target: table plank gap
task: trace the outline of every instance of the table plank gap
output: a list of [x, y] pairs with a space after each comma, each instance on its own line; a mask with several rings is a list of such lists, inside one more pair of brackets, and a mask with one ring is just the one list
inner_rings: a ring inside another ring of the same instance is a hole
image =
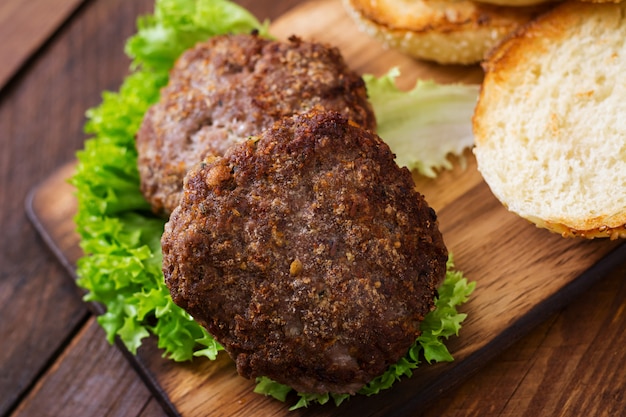
[[[71, 417], [104, 415], [111, 416], [130, 417], [142, 415], [153, 397], [119, 350], [114, 346], [108, 344], [103, 331], [93, 316], [86, 323], [64, 352], [47, 371], [12, 415], [13, 417], [32, 416], [60, 416]], [[160, 411], [161, 417], [166, 415], [162, 409], [151, 404], [150, 411]], [[108, 408], [104, 414], [102, 407], [108, 403]], [[48, 401], [52, 397], [56, 401]]]

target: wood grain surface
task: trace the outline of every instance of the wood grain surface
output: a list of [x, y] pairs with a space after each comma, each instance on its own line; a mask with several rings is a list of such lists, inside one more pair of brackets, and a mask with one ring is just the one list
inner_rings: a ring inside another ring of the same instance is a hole
[[[4, 66], [17, 65], [19, 72], [0, 92], [0, 229], [2, 233], [0, 246], [0, 415], [6, 415], [16, 408], [62, 355], [67, 345], [85, 324], [90, 314], [73, 283], [67, 281], [67, 273], [42, 243], [24, 213], [24, 201], [29, 190], [65, 162], [72, 160], [85, 139], [82, 130], [85, 109], [99, 102], [102, 90], [116, 88], [127, 71], [128, 63], [121, 48], [104, 47], [113, 40], [119, 46], [134, 32], [136, 16], [151, 9], [153, 1], [101, 1], [73, 12], [79, 3], [75, 0], [21, 1], [3, 0], [0, 4], [2, 43], [0, 50], [0, 63]], [[74, 17], [65, 25], [62, 15]], [[11, 64], [19, 54], [21, 64]], [[141, 384], [140, 379], [135, 376], [135, 384]], [[51, 35], [60, 41], [53, 43]]]
[[[392, 390], [371, 398], [354, 397], [347, 406], [339, 408], [320, 407], [289, 413], [292, 415], [411, 415], [443, 392], [457, 385], [524, 334], [581, 293], [624, 259], [624, 248], [621, 242], [566, 240], [538, 229], [506, 211], [493, 197], [477, 172], [471, 154], [467, 154], [468, 167], [444, 173], [437, 181], [416, 177], [418, 188], [438, 211], [444, 236], [457, 261], [457, 266], [478, 283], [478, 289], [465, 309], [470, 315], [460, 338], [451, 340], [450, 346], [456, 362], [420, 368], [414, 377], [399, 384]], [[199, 361], [182, 365], [163, 360], [152, 342], [140, 349], [135, 364], [154, 391], [162, 390], [173, 407], [168, 411], [186, 416], [204, 416], [207, 408], [225, 415], [287, 415], [285, 405], [251, 393], [253, 384], [237, 376], [233, 365], [224, 355], [217, 362]], [[399, 65], [403, 73], [402, 85], [408, 87], [418, 78], [434, 78], [441, 81], [479, 82], [481, 73], [478, 68], [441, 67], [418, 63], [393, 52], [384, 50], [376, 43], [356, 30], [336, 0], [308, 3], [279, 19], [272, 27], [273, 33], [281, 39], [295, 32], [304, 38], [331, 42], [341, 48], [348, 62], [359, 71], [380, 74], [387, 71], [390, 65]], [[71, 199], [71, 188], [63, 183], [72, 169], [68, 165], [35, 191], [32, 197], [32, 212], [48, 241], [71, 270], [79, 253], [70, 220], [75, 208]]]
[[2, 65], [0, 65], [0, 91], [7, 83], [31, 57], [52, 35], [57, 29], [84, 0], [30, 0], [28, 1], [4, 1], [0, 3], [0, 38], [3, 42], [2, 51]]
[[[8, 75], [0, 89], [0, 297], [0, 417], [47, 416], [166, 416], [157, 396], [152, 395], [116, 346], [109, 346], [81, 299], [76, 287], [26, 217], [22, 206], [29, 190], [47, 180], [83, 146], [84, 110], [98, 103], [103, 89], [117, 89], [129, 65], [120, 46], [135, 29], [136, 16], [151, 10], [154, 0], [1, 0], [0, 5], [0, 62]], [[459, 388], [439, 397], [430, 407], [414, 412], [414, 416], [621, 416], [626, 408], [626, 328], [626, 267], [621, 267], [596, 283], [564, 309], [548, 317], [541, 325], [485, 366]], [[237, 0], [261, 19], [274, 19], [303, 1], [299, 0]], [[435, 66], [438, 76], [456, 71]], [[457, 198], [448, 188], [444, 196], [447, 201]]]

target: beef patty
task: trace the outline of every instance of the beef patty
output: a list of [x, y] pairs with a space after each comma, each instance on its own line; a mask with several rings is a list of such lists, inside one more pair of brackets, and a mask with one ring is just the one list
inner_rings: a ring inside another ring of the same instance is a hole
[[433, 298], [445, 272], [447, 254], [435, 213], [416, 190], [409, 170], [398, 167], [388, 146], [376, 135], [355, 125], [337, 113], [314, 111], [284, 119], [260, 135], [230, 149], [225, 155], [200, 164], [186, 176], [183, 198], [166, 225], [162, 240], [164, 276], [173, 298], [216, 338], [235, 361], [239, 373], [247, 378], [266, 376], [302, 392], [353, 393], [405, 355], [420, 333], [419, 324], [433, 307]]
[[179, 202], [184, 176], [193, 165], [210, 155], [221, 156], [231, 146], [261, 132], [282, 117], [306, 111], [317, 105], [340, 113], [369, 129], [375, 129], [375, 117], [368, 101], [364, 80], [347, 67], [338, 49], [321, 44], [302, 41], [294, 36], [287, 42], [272, 41], [253, 35], [219, 35], [185, 52], [176, 63], [171, 73], [168, 85], [162, 90], [160, 100], [147, 111], [136, 138], [142, 192], [156, 213], [168, 216]]

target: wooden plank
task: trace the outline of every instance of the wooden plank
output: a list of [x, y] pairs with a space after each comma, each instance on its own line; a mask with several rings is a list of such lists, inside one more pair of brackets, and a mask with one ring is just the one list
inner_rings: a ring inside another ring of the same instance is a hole
[[157, 417], [166, 415], [163, 409], [153, 404], [154, 400], [149, 391], [121, 353], [119, 349], [106, 343], [104, 332], [92, 317], [87, 324], [45, 375], [40, 380], [28, 396], [14, 413], [13, 417], [28, 416], [56, 416], [75, 417], [104, 415], [125, 417], [142, 415], [146, 408], [150, 406], [150, 415]]
[[241, 0], [234, 0], [234, 3], [236, 3], [243, 7], [255, 16], [260, 22], [270, 21], [270, 22], [297, 6], [307, 1], [308, 0], [283, 0], [277, 1]]
[[[0, 102], [0, 225], [2, 236], [0, 243], [0, 415], [4, 415], [18, 403], [84, 322], [89, 313], [75, 285], [68, 282], [67, 275], [33, 229], [24, 213], [24, 201], [29, 190], [59, 166], [72, 158], [84, 141], [82, 130], [85, 109], [99, 102], [102, 90], [117, 87], [128, 70], [128, 62], [121, 48], [109, 48], [110, 42], [120, 45], [135, 31], [135, 16], [152, 8], [153, 0], [128, 2], [108, 0], [92, 3], [75, 14], [73, 19], [56, 34], [54, 42], [49, 43], [10, 85], [2, 91]], [[45, 28], [62, 8], [60, 0], [52, 0], [38, 13], [32, 9], [38, 1], [20, 1], [21, 13], [33, 13], [27, 17]], [[3, 15], [8, 16], [7, 8], [16, 3], [2, 1]], [[118, 18], [115, 24], [110, 24], [116, 14], [127, 15], [127, 21]], [[0, 31], [8, 27], [2, 22]], [[8, 63], [3, 57], [2, 68]], [[59, 11], [48, 10], [57, 6]]]
[[0, 90], [18, 71], [22, 66], [48, 39], [78, 6], [83, 3], [83, 0], [31, 0], [27, 1], [13, 0], [4, 0], [0, 5], [0, 38], [2, 42], [0, 46]]
[[138, 416], [139, 417], [160, 417], [166, 415], [164, 412], [162, 407], [156, 398], [153, 395], [144, 408]]
[[456, 390], [436, 400], [422, 417], [433, 417], [446, 415], [465, 416], [484, 416], [488, 410], [490, 415], [542, 415], [619, 416], [626, 410], [626, 356], [624, 348], [626, 344], [626, 264], [596, 284], [561, 312], [554, 315]]
[[[438, 211], [444, 237], [457, 262], [458, 267], [478, 283], [478, 289], [469, 304], [464, 308], [470, 315], [460, 338], [451, 340], [449, 346], [456, 359], [453, 363], [421, 367], [413, 378], [403, 381], [390, 390], [371, 398], [355, 397], [341, 408], [325, 407], [292, 412], [288, 415], [410, 415], [418, 408], [466, 378], [520, 337], [590, 286], [609, 270], [623, 262], [625, 247], [622, 242], [567, 240], [534, 227], [504, 209], [493, 197], [477, 172], [473, 158], [468, 154], [468, 168], [445, 173], [436, 181], [417, 178], [418, 187]], [[252, 383], [236, 376], [232, 363], [223, 357], [213, 363], [201, 360], [188, 364], [177, 364], [163, 360], [152, 342], [141, 349], [136, 361], [149, 378], [162, 389], [179, 412], [186, 416], [203, 416], [208, 410], [217, 415], [285, 415], [287, 406], [251, 393]], [[411, 85], [417, 77], [426, 78], [431, 76], [441, 81], [478, 81], [481, 75], [478, 68], [441, 68], [416, 62], [382, 49], [376, 42], [358, 33], [336, 0], [309, 3], [274, 23], [273, 30], [279, 37], [288, 35], [296, 29], [301, 36], [330, 42], [340, 46], [350, 64], [363, 72], [382, 73], [392, 64], [399, 64], [404, 74], [402, 85]], [[55, 202], [33, 199], [32, 215], [44, 234], [48, 234], [71, 265], [75, 262], [71, 239], [56, 239], [60, 223], [67, 222], [67, 217], [57, 218], [49, 206]], [[36, 196], [43, 196], [43, 189], [55, 188], [59, 195], [67, 192], [54, 178], [36, 191]], [[72, 213], [75, 207], [65, 207], [56, 213]], [[326, 16], [325, 21], [314, 16]]]

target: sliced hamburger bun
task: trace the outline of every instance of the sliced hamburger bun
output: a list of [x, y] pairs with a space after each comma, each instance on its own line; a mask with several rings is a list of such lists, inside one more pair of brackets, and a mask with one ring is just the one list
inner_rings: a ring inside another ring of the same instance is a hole
[[472, 64], [481, 61], [489, 50], [507, 35], [545, 10], [547, 6], [523, 7], [512, 8], [483, 4], [467, 0], [344, 0], [345, 8], [359, 26], [362, 31], [383, 42], [387, 47], [398, 50], [415, 58], [437, 62], [443, 64]]
[[567, 1], [536, 20], [501, 44], [484, 64], [486, 73], [473, 121], [476, 146], [474, 150], [480, 171], [496, 197], [510, 210], [536, 224], [566, 237], [581, 236], [586, 238], [607, 237], [613, 238], [626, 237], [626, 83], [623, 75], [626, 69], [626, 4], [595, 4]]

